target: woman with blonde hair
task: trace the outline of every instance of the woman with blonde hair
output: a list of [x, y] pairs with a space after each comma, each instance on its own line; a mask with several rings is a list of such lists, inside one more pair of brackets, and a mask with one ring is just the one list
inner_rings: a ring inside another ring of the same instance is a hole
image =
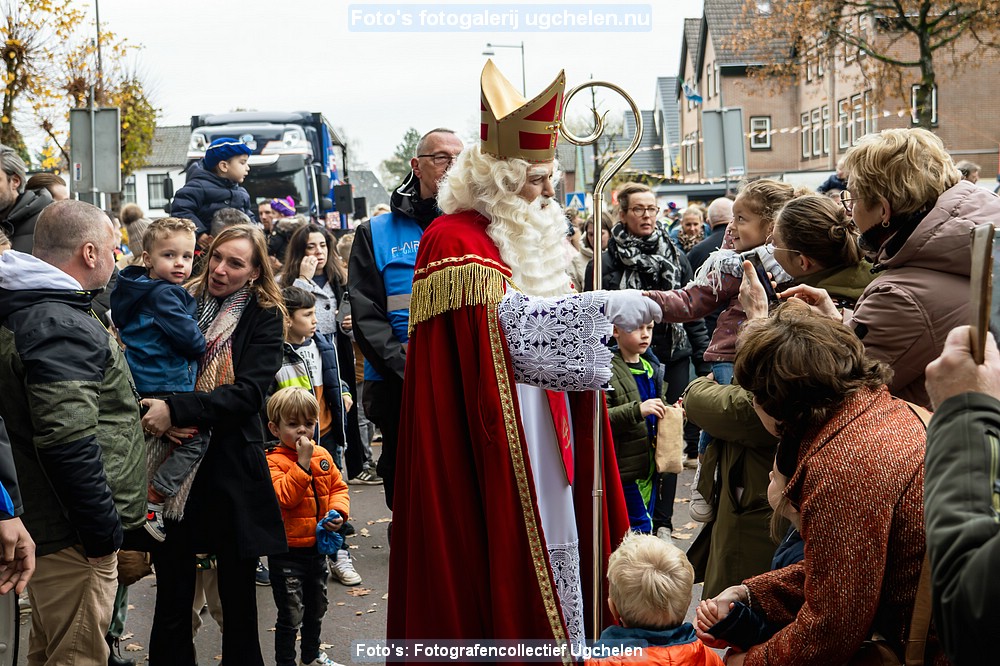
[[860, 235], [861, 246], [873, 261], [875, 278], [862, 294], [853, 311], [839, 312], [826, 291], [803, 285], [787, 290], [783, 296], [797, 296], [821, 308], [824, 313], [851, 326], [871, 357], [887, 363], [894, 371], [889, 386], [893, 394], [929, 408], [930, 401], [924, 385], [924, 367], [940, 354], [948, 331], [969, 321], [970, 232], [974, 226], [1000, 220], [1000, 198], [964, 179], [938, 137], [925, 129], [889, 129], [862, 137], [844, 158], [849, 188], [840, 196], [846, 212], [852, 215]]
[[264, 454], [266, 421], [262, 416], [265, 396], [281, 364], [285, 311], [280, 290], [274, 278], [262, 230], [250, 225], [237, 225], [222, 230], [209, 247], [206, 270], [187, 286], [198, 302], [197, 323], [205, 335], [208, 349], [200, 360], [195, 392], [142, 401], [148, 410], [141, 422], [147, 434], [178, 442], [195, 428], [212, 433], [206, 455], [180, 488], [188, 494], [184, 519], [168, 524], [169, 539], [153, 553], [157, 582], [156, 605], [150, 642], [152, 664], [194, 664], [191, 611], [195, 588], [195, 553], [211, 553], [217, 555], [219, 593], [225, 618], [222, 651], [226, 662], [263, 666], [258, 633], [255, 575], [259, 555], [286, 552], [284, 530]]

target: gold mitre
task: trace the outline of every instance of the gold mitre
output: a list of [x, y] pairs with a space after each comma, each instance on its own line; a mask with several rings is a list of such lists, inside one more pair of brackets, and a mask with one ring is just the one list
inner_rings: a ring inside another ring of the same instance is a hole
[[527, 102], [500, 72], [493, 62], [488, 60], [482, 72], [481, 81], [481, 151], [499, 159], [518, 158], [534, 163], [548, 162], [555, 158], [557, 140], [560, 126], [565, 83], [565, 71], [560, 71], [555, 80], [536, 97]]

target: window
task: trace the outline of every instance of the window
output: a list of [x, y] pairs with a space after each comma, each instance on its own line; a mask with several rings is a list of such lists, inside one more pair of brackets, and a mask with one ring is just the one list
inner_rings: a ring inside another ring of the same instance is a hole
[[800, 133], [801, 139], [801, 154], [803, 159], [808, 159], [811, 157], [810, 142], [810, 138], [811, 134], [810, 129], [810, 113], [806, 112], [806, 113], [801, 114], [801, 129]]
[[813, 81], [813, 59], [811, 56], [807, 56], [805, 66], [805, 75], [807, 83]]
[[865, 122], [865, 134], [876, 132], [875, 122], [876, 118], [874, 108], [871, 99], [871, 91], [869, 90], [864, 92]]
[[863, 95], [859, 94], [851, 97], [851, 142], [852, 144], [864, 134], [865, 118], [863, 99]]
[[[919, 121], [917, 114], [917, 93], [921, 86], [918, 84], [911, 85], [911, 122], [916, 125]], [[937, 125], [938, 121], [938, 110], [937, 89], [936, 85], [932, 88], [930, 97], [931, 113], [931, 121], [932, 125]]]
[[849, 100], [846, 98], [838, 101], [838, 122], [839, 148], [842, 150], [849, 148], [852, 143], [850, 137]]
[[124, 182], [122, 193], [122, 199], [123, 203], [137, 203], [136, 197], [135, 176], [131, 174]]
[[721, 72], [719, 64], [716, 62], [713, 67], [715, 72], [714, 81], [714, 91], [716, 95], [720, 95], [720, 80]]
[[[869, 24], [869, 17], [863, 16], [858, 16], [858, 26], [859, 38], [862, 43], [867, 44], [869, 43], [869, 32], [868, 28]], [[867, 51], [860, 47], [857, 52], [857, 56], [859, 60], [867, 57]]]
[[818, 108], [811, 111], [812, 150], [812, 156], [820, 156], [822, 153], [822, 134], [823, 128], [821, 120], [821, 110]]
[[823, 130], [823, 142], [822, 153], [825, 155], [829, 155], [830, 151], [830, 142], [831, 124], [830, 109], [829, 105], [824, 105], [822, 108]]
[[843, 34], [844, 38], [843, 42], [844, 56], [844, 61], [846, 65], [856, 60], [858, 52], [857, 47], [850, 43], [849, 43], [853, 37], [854, 33], [853, 27], [850, 22], [844, 25]]
[[821, 79], [825, 74], [824, 61], [826, 56], [824, 50], [822, 46], [818, 44], [816, 50], [816, 76]]
[[771, 116], [758, 116], [750, 118], [750, 146], [751, 150], [766, 150], [771, 149]]
[[167, 178], [167, 174], [150, 174], [147, 176], [148, 198], [148, 205], [150, 209], [163, 208], [167, 203], [164, 193], [164, 184]]
[[713, 70], [711, 66], [706, 67], [707, 73], [707, 83], [705, 87], [706, 91], [706, 98], [711, 98], [713, 91]]

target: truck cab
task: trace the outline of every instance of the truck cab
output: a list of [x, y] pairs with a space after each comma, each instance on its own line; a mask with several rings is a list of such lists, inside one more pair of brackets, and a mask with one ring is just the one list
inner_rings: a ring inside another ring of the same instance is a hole
[[338, 164], [344, 164], [346, 148], [331, 125], [320, 113], [301, 112], [239, 112], [193, 116], [191, 123], [192, 132], [187, 155], [187, 170], [203, 157], [209, 144], [218, 137], [242, 138], [254, 152], [249, 158], [250, 172], [243, 184], [249, 193], [253, 205], [275, 198], [293, 197], [298, 212], [318, 217], [333, 209], [332, 185], [340, 183]]

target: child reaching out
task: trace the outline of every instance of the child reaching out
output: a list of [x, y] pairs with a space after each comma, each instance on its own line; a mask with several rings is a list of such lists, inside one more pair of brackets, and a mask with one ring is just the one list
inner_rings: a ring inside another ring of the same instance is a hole
[[694, 572], [684, 553], [675, 546], [651, 535], [628, 533], [608, 561], [609, 603], [612, 616], [618, 624], [604, 630], [594, 649], [623, 655], [591, 660], [586, 663], [599, 664], [638, 663], [636, 656], [624, 656], [622, 648], [645, 640], [641, 662], [690, 666], [722, 666], [723, 660], [699, 640], [692, 625], [683, 621], [691, 601]]
[[[651, 291], [646, 294], [662, 307], [664, 322], [687, 322], [702, 318], [724, 306], [725, 310], [720, 315], [710, 343], [704, 355], [705, 362], [711, 362], [714, 379], [720, 384], [731, 384], [739, 327], [747, 320], [738, 297], [743, 274], [743, 260], [755, 253], [776, 284], [781, 285], [792, 280], [765, 248], [778, 212], [786, 202], [808, 192], [779, 181], [763, 179], [744, 183], [733, 205], [733, 218], [727, 229], [733, 249], [723, 248], [711, 254], [690, 284], [683, 288], [670, 291]], [[689, 510], [692, 519], [708, 523], [714, 519], [714, 508], [694, 489]], [[696, 490], [701, 471], [700, 460], [711, 438], [704, 432], [699, 443], [699, 467], [691, 487]]]

